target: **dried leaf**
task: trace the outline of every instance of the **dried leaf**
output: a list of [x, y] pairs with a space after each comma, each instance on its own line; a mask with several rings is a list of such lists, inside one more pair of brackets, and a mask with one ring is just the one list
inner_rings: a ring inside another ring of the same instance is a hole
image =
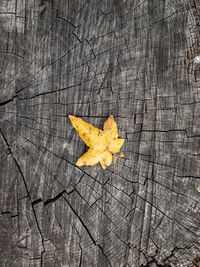
[[121, 147], [126, 139], [118, 138], [118, 131], [117, 126], [112, 115], [111, 114], [104, 124], [103, 131], [86, 122], [80, 118], [69, 114], [69, 117], [73, 126], [79, 134], [79, 135], [89, 148], [89, 149], [85, 154], [80, 157], [76, 163], [77, 166], [87, 165], [92, 166], [100, 162], [103, 169], [109, 166], [112, 162], [112, 158], [114, 158], [114, 166], [117, 157], [124, 157], [123, 153], [118, 155], [116, 154], [119, 153]]

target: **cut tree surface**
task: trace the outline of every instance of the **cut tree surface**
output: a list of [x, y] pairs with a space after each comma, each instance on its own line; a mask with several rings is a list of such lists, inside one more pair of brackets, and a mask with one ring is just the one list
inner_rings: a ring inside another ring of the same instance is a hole
[[[200, 7], [200, 0], [54, 0], [48, 1], [0, 0], [0, 200], [0, 267], [109, 267], [176, 266], [181, 267], [198, 266], [200, 255], [200, 75], [200, 65], [194, 58], [200, 55], [199, 19]], [[86, 152], [87, 148], [70, 123], [69, 114], [77, 116], [100, 129], [110, 114], [114, 116], [121, 138], [126, 139], [120, 151], [126, 156], [116, 162], [114, 174], [112, 165], [103, 170], [99, 164], [94, 166], [75, 166], [77, 159]]]

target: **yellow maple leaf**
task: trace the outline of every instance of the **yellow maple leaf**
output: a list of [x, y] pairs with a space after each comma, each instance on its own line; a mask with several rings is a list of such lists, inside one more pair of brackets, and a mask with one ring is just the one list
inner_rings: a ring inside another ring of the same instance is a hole
[[76, 163], [77, 166], [81, 166], [86, 165], [93, 166], [99, 162], [104, 170], [108, 166], [112, 163], [112, 159], [114, 156], [114, 166], [117, 157], [124, 157], [124, 154], [118, 154], [122, 145], [126, 139], [118, 138], [118, 131], [116, 123], [112, 115], [111, 114], [104, 124], [103, 131], [86, 122], [80, 118], [69, 114], [69, 117], [73, 126], [79, 134], [79, 135], [89, 148], [87, 152], [80, 157]]

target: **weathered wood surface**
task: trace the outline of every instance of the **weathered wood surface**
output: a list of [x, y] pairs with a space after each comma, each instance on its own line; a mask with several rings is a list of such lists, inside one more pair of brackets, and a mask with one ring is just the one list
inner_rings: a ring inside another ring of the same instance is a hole
[[[200, 8], [200, 0], [56, 0], [48, 1], [18, 0], [0, 0], [0, 133], [0, 153], [1, 157], [0, 176], [0, 266], [27, 267], [130, 266], [197, 266], [200, 254], [200, 88], [199, 81], [200, 75], [199, 66], [194, 64], [193, 59], [200, 54], [199, 20]], [[91, 167], [75, 167], [76, 159], [87, 149], [73, 128], [68, 118], [69, 113], [78, 116], [100, 128], [109, 114], [113, 114], [118, 124], [120, 137], [126, 138], [122, 151], [127, 157], [117, 161], [115, 175], [112, 166], [105, 170], [98, 165]], [[41, 4], [46, 6], [40, 9]]]

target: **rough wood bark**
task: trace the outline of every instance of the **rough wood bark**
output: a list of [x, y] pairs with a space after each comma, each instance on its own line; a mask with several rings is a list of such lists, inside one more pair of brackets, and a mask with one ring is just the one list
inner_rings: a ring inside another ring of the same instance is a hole
[[[136, 266], [197, 266], [200, 255], [200, 94], [199, 86], [200, 67], [192, 61], [196, 55], [200, 55], [199, 42], [199, 24], [200, 0], [56, 0], [48, 1], [20, 0], [0, 0], [0, 139], [0, 266], [31, 267], [41, 267]], [[120, 136], [127, 139], [122, 151], [127, 157], [117, 161], [115, 175], [112, 166], [105, 171], [98, 165], [91, 167], [75, 167], [75, 161], [87, 149], [72, 127], [68, 118], [69, 114], [79, 116], [100, 128], [109, 114], [113, 114], [118, 124]]]

